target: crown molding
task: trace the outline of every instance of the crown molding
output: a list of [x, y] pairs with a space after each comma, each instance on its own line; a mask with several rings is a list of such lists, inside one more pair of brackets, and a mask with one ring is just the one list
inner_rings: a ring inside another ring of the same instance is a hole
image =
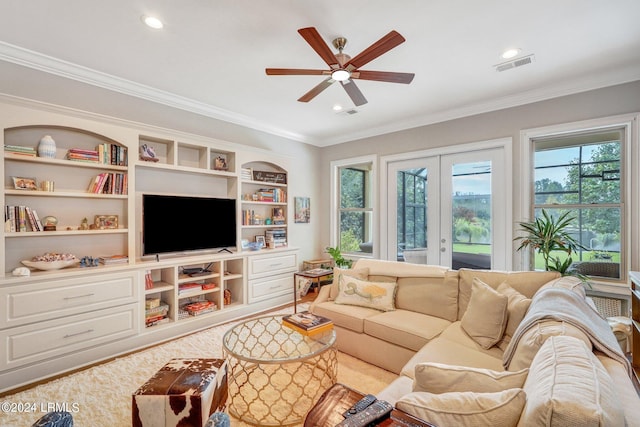
[[116, 92], [135, 97], [170, 107], [213, 118], [296, 141], [307, 143], [312, 143], [306, 136], [260, 122], [250, 117], [239, 114], [188, 98], [132, 81], [124, 79], [89, 68], [0, 41], [0, 60], [37, 70]]

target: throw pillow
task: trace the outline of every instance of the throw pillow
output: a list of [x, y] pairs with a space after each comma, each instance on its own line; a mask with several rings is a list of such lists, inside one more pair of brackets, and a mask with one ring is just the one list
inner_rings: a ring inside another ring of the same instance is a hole
[[333, 267], [333, 282], [330, 290], [329, 301], [334, 301], [339, 293], [339, 285], [340, 277], [344, 274], [361, 279], [367, 280], [369, 273], [369, 268], [349, 269], [345, 269], [337, 267]]
[[624, 411], [620, 399], [617, 395], [617, 387], [612, 378], [593, 352], [590, 346], [576, 338], [568, 336], [554, 336], [548, 338], [539, 350], [531, 363], [529, 375], [524, 385], [527, 401], [522, 413], [519, 426], [543, 425], [551, 427], [558, 426], [625, 426]]
[[394, 282], [375, 282], [358, 279], [354, 277], [342, 273], [339, 283], [339, 293], [335, 300], [335, 304], [340, 304], [353, 305], [371, 308], [383, 311], [391, 311], [396, 309], [394, 303], [397, 284]]
[[503, 335], [506, 325], [508, 312], [507, 308], [508, 304], [508, 297], [501, 294], [477, 278], [474, 278], [472, 284], [471, 297], [466, 311], [461, 320], [461, 327], [470, 337], [484, 349], [488, 349], [500, 341]]
[[413, 386], [413, 392], [445, 393], [450, 392], [499, 392], [509, 389], [522, 388], [528, 373], [528, 369], [523, 369], [519, 371], [495, 371], [487, 369], [427, 362], [417, 364], [415, 368], [415, 376]]
[[508, 306], [507, 304], [508, 314], [507, 323], [505, 328], [504, 335], [497, 345], [503, 351], [506, 349], [518, 326], [521, 322], [526, 314], [532, 301], [514, 289], [508, 283], [502, 283], [497, 289], [498, 292], [508, 297]]
[[526, 397], [523, 389], [509, 389], [501, 392], [493, 393], [460, 392], [436, 394], [423, 392], [409, 393], [396, 402], [397, 408], [417, 417], [439, 426], [498, 426], [511, 427], [516, 426], [525, 403]]

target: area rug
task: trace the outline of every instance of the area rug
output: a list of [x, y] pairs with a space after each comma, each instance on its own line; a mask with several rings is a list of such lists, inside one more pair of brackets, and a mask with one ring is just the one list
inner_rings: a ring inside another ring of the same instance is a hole
[[[102, 364], [89, 368], [0, 399], [0, 404], [14, 403], [22, 408], [35, 409], [35, 412], [14, 412], [0, 411], [0, 427], [28, 427], [44, 414], [42, 410], [55, 405], [68, 408], [72, 412], [75, 427], [125, 427], [131, 425], [131, 395], [171, 358], [222, 358], [222, 338], [225, 332], [237, 322], [232, 322], [214, 327]], [[342, 353], [338, 353], [338, 382], [364, 392], [374, 394], [380, 391], [398, 376]], [[268, 314], [285, 314], [293, 312], [291, 307]], [[232, 426], [243, 427], [248, 425], [232, 418]]]

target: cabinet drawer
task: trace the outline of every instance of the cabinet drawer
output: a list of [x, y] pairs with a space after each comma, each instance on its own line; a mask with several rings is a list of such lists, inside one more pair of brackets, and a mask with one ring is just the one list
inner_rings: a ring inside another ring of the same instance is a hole
[[249, 284], [249, 301], [250, 303], [282, 295], [290, 292], [293, 298], [293, 278], [292, 274], [287, 274], [276, 277], [250, 281]]
[[6, 309], [0, 320], [0, 328], [10, 327], [105, 308], [137, 301], [137, 288], [134, 273], [123, 274], [107, 276], [96, 276], [100, 279], [87, 277], [29, 284], [0, 289], [0, 300]]
[[289, 254], [285, 254], [253, 257], [249, 259], [249, 278], [256, 277], [268, 274], [272, 275], [297, 270], [297, 257], [295, 253], [291, 253]]
[[17, 327], [0, 331], [0, 340], [6, 350], [0, 362], [0, 370], [4, 370], [88, 348], [136, 334], [139, 314], [139, 303], [132, 303], [127, 305], [63, 318], [41, 323]]

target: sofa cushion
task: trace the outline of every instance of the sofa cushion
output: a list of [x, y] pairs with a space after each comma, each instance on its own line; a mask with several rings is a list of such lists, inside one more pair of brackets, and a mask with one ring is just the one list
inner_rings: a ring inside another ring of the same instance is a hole
[[328, 300], [331, 301], [335, 300], [339, 292], [339, 284], [340, 278], [342, 274], [346, 274], [350, 276], [362, 279], [367, 279], [369, 274], [369, 268], [345, 269], [337, 267], [333, 267], [333, 283], [331, 284], [331, 288]]
[[580, 340], [570, 336], [555, 336], [547, 339], [536, 355], [531, 365], [528, 377], [524, 386], [527, 396], [527, 400], [519, 422], [520, 426], [542, 425], [549, 426], [625, 426], [624, 413], [617, 396], [615, 384], [601, 363], [595, 356], [590, 347]]
[[459, 274], [459, 286], [458, 319], [461, 319], [467, 308], [471, 294], [471, 288], [474, 276], [478, 278], [490, 286], [495, 289], [504, 282], [508, 283], [510, 286], [528, 298], [532, 298], [536, 291], [543, 285], [552, 280], [560, 277], [560, 273], [555, 272], [539, 271], [507, 272], [492, 270], [478, 270], [461, 268], [458, 272]]
[[420, 349], [429, 341], [440, 334], [451, 322], [440, 318], [405, 310], [397, 310], [381, 313], [376, 316], [368, 317], [364, 322], [364, 332], [369, 335], [400, 346], [416, 351]]
[[506, 349], [518, 326], [523, 319], [531, 303], [531, 299], [526, 297], [514, 289], [506, 283], [502, 283], [497, 290], [502, 294], [508, 296], [508, 315], [506, 327], [502, 338], [496, 345], [504, 351]]
[[416, 365], [413, 387], [414, 392], [444, 393], [449, 392], [476, 392], [480, 393], [491, 392], [498, 392], [514, 388], [522, 388], [528, 373], [528, 369], [517, 371], [496, 371], [487, 369], [427, 362]]
[[458, 276], [456, 271], [450, 271], [445, 273], [444, 277], [402, 277], [398, 278], [398, 288], [396, 296], [396, 308], [407, 310], [434, 316], [451, 321], [457, 320], [458, 290]]
[[334, 303], [341, 304], [352, 305], [371, 308], [383, 311], [390, 311], [395, 310], [395, 296], [397, 287], [397, 283], [393, 282], [378, 282], [363, 280], [341, 273], [339, 281], [339, 291]]
[[313, 313], [322, 316], [329, 318], [333, 321], [334, 325], [360, 333], [364, 333], [364, 319], [373, 316], [379, 315], [382, 312], [374, 309], [349, 305], [340, 305], [333, 302], [323, 302], [315, 305]]
[[396, 407], [410, 414], [439, 426], [499, 426], [503, 427], [516, 426], [526, 399], [524, 390], [516, 388], [494, 393], [457, 392], [437, 394], [422, 392], [410, 393], [396, 402]]
[[477, 278], [473, 279], [471, 296], [468, 307], [461, 321], [461, 325], [463, 329], [470, 337], [484, 348], [487, 349], [493, 346], [502, 338], [506, 325], [508, 312], [507, 308], [508, 304], [508, 297], [501, 294]]
[[[475, 341], [462, 329], [460, 320], [453, 323], [443, 331], [443, 333], [439, 336], [462, 345], [467, 348], [474, 351], [486, 354], [494, 358], [502, 360], [504, 352], [499, 347], [495, 346], [486, 349], [481, 346]], [[503, 368], [499, 370], [505, 369]]]
[[[449, 331], [449, 327], [441, 335], [430, 341], [423, 347], [406, 363], [400, 374], [413, 378], [415, 374], [415, 367], [418, 363], [427, 362], [431, 362], [472, 367], [489, 369], [499, 371], [504, 370], [501, 357], [497, 357], [491, 354], [487, 350], [479, 351], [466, 345], [444, 338], [443, 335]], [[498, 354], [503, 354], [499, 349], [495, 348]]]

